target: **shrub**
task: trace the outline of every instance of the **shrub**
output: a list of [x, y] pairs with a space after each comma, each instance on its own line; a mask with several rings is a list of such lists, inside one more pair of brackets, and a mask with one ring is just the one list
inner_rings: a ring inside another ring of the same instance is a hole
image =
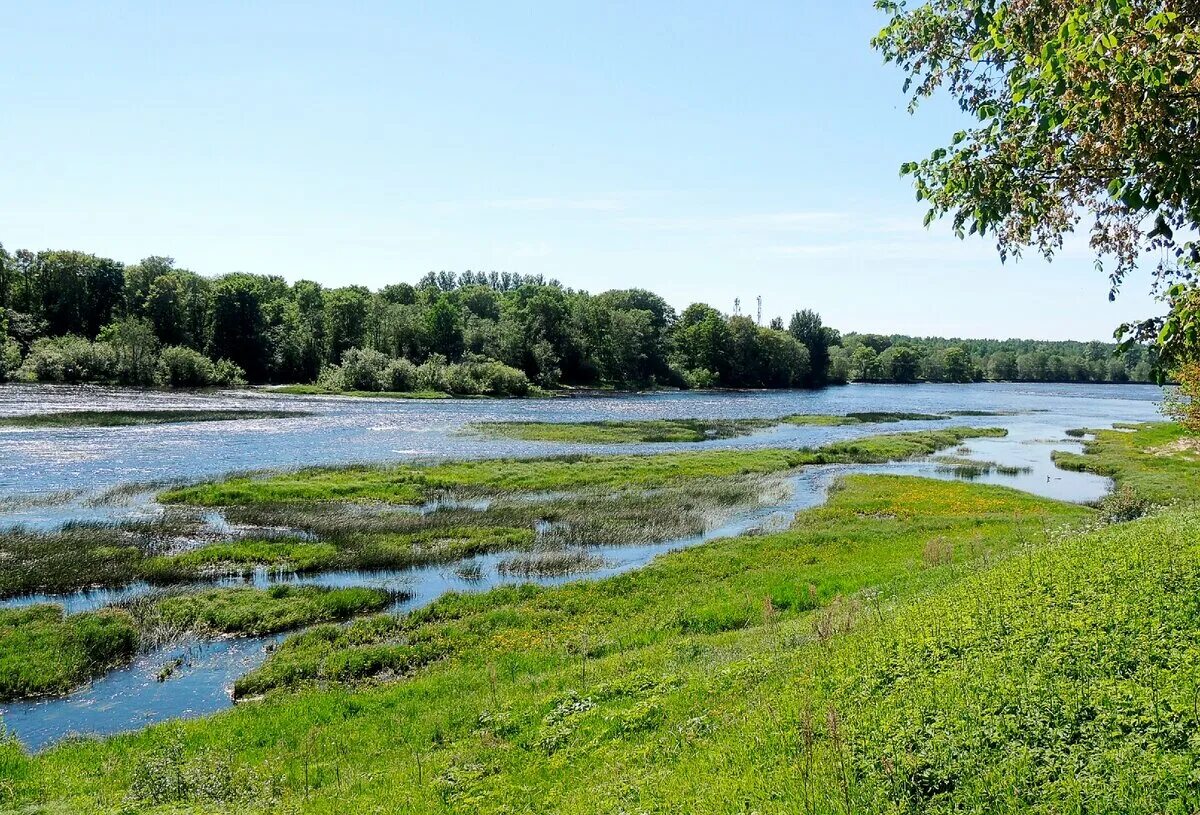
[[34, 342], [27, 357], [18, 374], [20, 379], [57, 383], [72, 383], [90, 381], [110, 381], [115, 365], [115, 356], [111, 346], [104, 342], [93, 343], [81, 337], [69, 335], [62, 337], [40, 339]]
[[434, 354], [417, 368], [417, 385], [420, 390], [449, 391], [446, 375], [447, 361], [445, 357], [438, 354]]
[[346, 351], [342, 358], [341, 373], [344, 390], [379, 391], [384, 390], [383, 375], [389, 361], [385, 355], [375, 350], [353, 348]]
[[204, 387], [214, 384], [216, 377], [215, 366], [208, 358], [194, 350], [183, 346], [168, 346], [162, 350], [156, 368], [156, 379], [160, 384], [172, 387]]
[[14, 378], [22, 363], [22, 359], [19, 345], [11, 340], [5, 339], [0, 345], [0, 382], [5, 382]]
[[226, 387], [244, 387], [247, 382], [245, 371], [236, 363], [227, 359], [219, 359], [214, 366], [214, 384]]
[[415, 390], [417, 386], [418, 374], [417, 366], [408, 360], [400, 358], [392, 360], [383, 371], [382, 382], [384, 389], [395, 392], [405, 392]]

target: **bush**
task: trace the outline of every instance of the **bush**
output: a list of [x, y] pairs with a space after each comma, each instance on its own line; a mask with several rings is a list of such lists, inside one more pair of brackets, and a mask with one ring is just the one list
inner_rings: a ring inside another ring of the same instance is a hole
[[417, 366], [408, 360], [400, 358], [392, 360], [383, 371], [382, 378], [382, 383], [385, 389], [394, 392], [405, 392], [415, 390], [417, 386], [418, 374]]
[[171, 387], [205, 387], [216, 383], [216, 370], [214, 365], [208, 358], [194, 350], [183, 346], [168, 346], [162, 350], [156, 368], [156, 382]]
[[346, 351], [342, 356], [341, 374], [344, 390], [379, 391], [384, 390], [383, 373], [389, 362], [385, 355], [375, 350], [353, 348]]
[[115, 357], [111, 346], [104, 342], [93, 343], [81, 337], [69, 335], [62, 337], [40, 339], [34, 342], [25, 361], [18, 372], [18, 378], [29, 381], [56, 383], [70, 383], [111, 380], [115, 364]]
[[245, 371], [236, 363], [227, 359], [219, 359], [214, 366], [214, 384], [224, 387], [244, 387], [247, 383]]
[[417, 387], [422, 390], [439, 391], [449, 391], [446, 375], [447, 361], [445, 357], [438, 354], [434, 354], [417, 368]]
[[21, 366], [22, 360], [19, 344], [10, 340], [5, 340], [0, 346], [0, 382], [5, 382], [15, 377]]

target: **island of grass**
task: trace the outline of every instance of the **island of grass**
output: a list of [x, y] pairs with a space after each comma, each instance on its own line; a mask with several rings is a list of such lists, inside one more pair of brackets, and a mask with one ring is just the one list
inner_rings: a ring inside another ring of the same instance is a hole
[[[1195, 666], [1200, 659], [1200, 628], [1194, 602], [1200, 581], [1200, 511], [1188, 507], [1097, 529], [1097, 512], [995, 486], [876, 475], [847, 477], [825, 506], [801, 513], [787, 531], [726, 539], [661, 557], [647, 568], [600, 581], [450, 595], [409, 616], [365, 616], [346, 626], [323, 625], [290, 637], [234, 688], [237, 696], [263, 699], [205, 719], [181, 722], [99, 742], [67, 742], [34, 757], [12, 742], [0, 747], [7, 807], [85, 812], [121, 806], [196, 811], [324, 811], [499, 812], [730, 811], [859, 812], [1069, 812], [1155, 812], [1194, 808]], [[1191, 468], [1174, 430], [1127, 435], [1138, 455], [1124, 461], [1117, 479], [1162, 488], [1154, 456]], [[1172, 496], [1186, 504], [1200, 499], [1200, 479], [1175, 480]]]
[[[279, 572], [406, 567], [452, 561], [480, 553], [529, 550], [539, 542], [565, 546], [601, 541], [614, 544], [655, 542], [699, 535], [716, 519], [759, 504], [765, 489], [779, 491], [779, 480], [799, 466], [842, 463], [875, 463], [927, 455], [971, 437], [1004, 435], [1000, 428], [952, 428], [864, 437], [814, 449], [700, 450], [664, 454], [565, 456], [549, 458], [318, 468], [254, 477], [237, 477], [164, 491], [159, 500], [191, 518], [199, 517], [190, 507], [222, 507], [230, 522], [247, 526], [294, 530], [297, 536], [218, 542], [181, 553], [162, 554], [162, 538], [188, 534], [188, 529], [152, 524], [131, 527], [79, 524], [51, 533], [22, 530], [0, 531], [0, 596], [69, 591], [97, 585], [120, 586], [139, 579], [166, 586], [265, 569]], [[449, 498], [436, 512], [414, 512], [413, 506]], [[483, 499], [485, 507], [455, 506], [455, 500]], [[552, 529], [534, 532], [548, 522]]]
[[156, 642], [166, 632], [177, 634], [259, 636], [319, 623], [344, 620], [367, 613], [381, 611], [397, 599], [394, 594], [378, 589], [361, 587], [339, 588], [278, 585], [268, 589], [225, 587], [142, 598], [117, 607], [65, 615], [61, 606], [47, 603], [0, 611], [0, 702], [65, 693], [91, 679], [133, 659], [145, 642]]
[[87, 427], [117, 427], [177, 423], [290, 418], [311, 415], [304, 411], [232, 409], [165, 409], [161, 410], [127, 410], [69, 411], [0, 417], [0, 428], [64, 428]]
[[786, 424], [813, 426], [837, 426], [908, 421], [941, 421], [949, 419], [949, 415], [895, 412], [861, 412], [841, 415], [813, 414], [796, 414], [777, 418], [709, 419], [685, 418], [681, 419], [610, 420], [587, 422], [529, 422], [507, 421], [481, 422], [469, 426], [470, 430], [492, 436], [532, 441], [590, 444], [649, 443], [687, 443], [746, 436], [760, 430]]

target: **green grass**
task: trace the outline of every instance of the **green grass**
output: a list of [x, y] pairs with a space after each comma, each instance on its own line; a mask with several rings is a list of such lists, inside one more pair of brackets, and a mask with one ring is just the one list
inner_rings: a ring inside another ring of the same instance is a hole
[[290, 395], [326, 395], [402, 399], [443, 399], [452, 398], [449, 393], [438, 391], [413, 391], [409, 392], [391, 391], [345, 391], [329, 389], [315, 384], [293, 384], [268, 388], [271, 393]]
[[344, 620], [354, 616], [383, 609], [393, 601], [392, 594], [379, 589], [356, 587], [334, 589], [317, 586], [299, 586], [277, 585], [265, 590], [246, 587], [220, 588], [173, 595], [153, 601], [152, 608], [155, 623], [169, 628], [207, 634], [235, 634], [259, 636], [322, 622]]
[[[38, 758], [7, 756], [14, 805], [48, 800], [84, 810], [106, 801], [175, 802], [213, 811], [236, 801], [255, 809], [303, 807], [306, 812], [356, 811], [372, 807], [409, 812], [476, 811], [612, 812], [633, 794], [649, 810], [726, 811], [730, 800], [765, 807], [772, 796], [800, 811], [796, 708], [807, 699], [818, 706], [837, 692], [807, 688], [815, 676], [840, 677], [854, 690], [858, 672], [876, 669], [875, 653], [842, 652], [855, 628], [881, 618], [893, 641], [907, 644], [892, 606], [940, 590], [981, 562], [1019, 551], [1040, 529], [1087, 521], [1092, 512], [998, 488], [893, 477], [853, 477], [824, 508], [804, 513], [790, 532], [725, 540], [661, 558], [644, 570], [601, 581], [545, 590], [526, 585], [477, 595], [453, 595], [407, 617], [366, 617], [344, 627], [322, 626], [291, 637], [259, 669], [236, 683], [239, 696], [267, 694], [267, 699], [200, 722], [182, 722], [93, 744], [65, 744]], [[815, 791], [835, 807], [838, 787], [813, 780]], [[833, 777], [825, 756], [817, 755], [813, 772], [825, 783]], [[928, 639], [923, 630], [910, 644], [921, 655]], [[215, 775], [232, 780], [227, 786], [199, 782]]]
[[0, 702], [23, 698], [63, 693], [106, 671], [111, 667], [132, 657], [136, 650], [138, 638], [133, 621], [127, 613], [110, 610], [64, 616], [61, 606], [40, 604], [16, 609], [0, 609]]
[[1063, 469], [1091, 472], [1114, 479], [1119, 485], [1129, 488], [1144, 499], [1158, 503], [1187, 502], [1196, 500], [1200, 476], [1200, 436], [1190, 434], [1175, 423], [1149, 423], [1128, 427], [1124, 430], [1096, 430], [1094, 440], [1084, 441], [1084, 454], [1056, 451], [1053, 455], [1056, 465]]
[[836, 426], [872, 423], [893, 423], [903, 421], [939, 421], [948, 419], [949, 415], [902, 412], [852, 412], [844, 415], [816, 414], [797, 414], [781, 417], [778, 421], [783, 423], [806, 426]]
[[653, 419], [646, 420], [580, 422], [488, 422], [472, 424], [470, 429], [489, 435], [524, 440], [598, 444], [698, 442], [747, 435], [757, 429], [771, 426], [775, 422], [760, 420]]
[[[322, 625], [290, 637], [234, 689], [240, 697], [265, 696], [208, 719], [168, 724], [98, 742], [70, 741], [34, 758], [12, 744], [0, 748], [0, 803], [19, 810], [63, 812], [150, 809], [197, 812], [608, 812], [1189, 813], [1200, 807], [1195, 701], [1200, 690], [1200, 512], [1179, 508], [1128, 523], [1103, 526], [1096, 511], [993, 486], [893, 476], [850, 476], [837, 487], [825, 506], [802, 513], [788, 531], [721, 540], [661, 557], [644, 569], [599, 581], [448, 596], [408, 616], [364, 616], [345, 626]], [[1129, 481], [1161, 466], [1153, 457], [1135, 457], [1124, 466]], [[1200, 482], [1189, 478], [1175, 492], [1196, 496]]]
[[209, 506], [300, 503], [318, 501], [381, 501], [411, 505], [447, 492], [472, 495], [592, 489], [650, 489], [693, 478], [713, 478], [777, 472], [805, 465], [835, 463], [876, 463], [928, 454], [973, 437], [1005, 435], [1005, 430], [993, 428], [947, 428], [936, 430], [881, 435], [827, 445], [816, 450], [713, 450], [615, 456], [567, 456], [539, 459], [500, 459], [421, 465], [316, 468], [262, 478], [240, 477], [167, 491], [160, 495], [161, 502]]
[[70, 411], [0, 417], [0, 427], [29, 428], [116, 427], [175, 423], [263, 419], [274, 418], [292, 418], [310, 415], [306, 412], [275, 410], [250, 410], [230, 409], [208, 410], [177, 409], [173, 410], [119, 410], [97, 411]]
[[138, 570], [140, 576], [153, 582], [168, 583], [231, 574], [244, 574], [260, 567], [286, 572], [304, 572], [329, 567], [336, 558], [337, 548], [328, 543], [317, 543], [289, 540], [239, 540], [212, 544], [180, 554], [149, 557], [142, 561]]
[[932, 414], [876, 412], [872, 413], [852, 413], [844, 415], [798, 414], [772, 419], [664, 419], [614, 420], [586, 422], [481, 422], [470, 426], [472, 430], [489, 435], [524, 440], [588, 444], [648, 443], [685, 443], [746, 436], [760, 430], [784, 424], [822, 426], [854, 425], [868, 423], [888, 423], [909, 420], [946, 420], [949, 416]]

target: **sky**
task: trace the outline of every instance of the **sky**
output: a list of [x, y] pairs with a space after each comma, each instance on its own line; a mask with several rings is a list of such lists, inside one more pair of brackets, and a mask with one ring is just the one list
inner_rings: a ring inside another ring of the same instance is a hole
[[944, 144], [962, 121], [945, 99], [908, 114], [899, 69], [885, 65], [868, 42], [886, 20], [869, 1], [436, 3], [395, 2], [77, 3], [0, 1], [6, 36], [0, 55], [0, 241], [9, 249], [80, 249], [127, 262], [162, 254], [203, 275], [245, 271], [338, 285], [414, 282], [429, 270], [492, 270], [546, 275], [576, 289], [648, 288], [680, 309], [697, 300], [731, 312], [737, 297], [751, 316], [761, 295], [764, 319], [811, 307], [842, 331], [999, 338], [1108, 339], [1117, 323], [1155, 313], [1146, 274], [1131, 278], [1115, 304], [1082, 235], [1049, 265], [1036, 255], [1003, 265], [987, 240], [959, 241], [945, 222], [922, 228], [923, 210], [898, 166]]

